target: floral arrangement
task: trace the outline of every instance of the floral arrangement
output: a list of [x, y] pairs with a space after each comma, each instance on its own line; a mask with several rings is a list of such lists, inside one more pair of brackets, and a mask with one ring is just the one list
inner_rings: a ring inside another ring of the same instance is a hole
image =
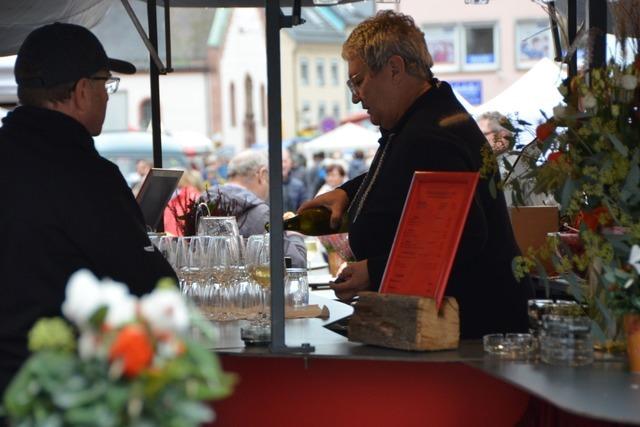
[[[190, 308], [171, 281], [161, 282], [153, 292], [140, 298], [130, 295], [126, 285], [108, 280], [99, 281], [86, 269], [73, 274], [68, 284], [62, 312], [72, 325], [62, 318], [45, 318], [38, 321], [29, 333], [29, 347], [33, 354], [24, 364], [9, 386], [4, 397], [4, 412], [15, 426], [141, 426], [196, 426], [214, 419], [214, 412], [206, 402], [226, 396], [231, 393], [234, 377], [222, 371], [214, 354], [203, 344], [187, 336], [193, 323], [204, 337], [211, 338], [212, 332], [194, 309]], [[76, 341], [76, 329], [80, 337]]]
[[[520, 275], [537, 268], [544, 275], [539, 262], [545, 258], [551, 260], [557, 272], [569, 282], [571, 291], [575, 298], [589, 307], [589, 315], [596, 319], [605, 333], [613, 331], [619, 315], [631, 312], [640, 312], [640, 56], [637, 44], [634, 52], [625, 52], [631, 61], [611, 61], [604, 67], [583, 71], [559, 87], [565, 102], [554, 109], [553, 115], [536, 128], [536, 142], [545, 159], [542, 163], [539, 158], [527, 159], [529, 172], [525, 178], [533, 180], [535, 192], [553, 194], [570, 226], [574, 228], [578, 245], [570, 245], [558, 238], [551, 239], [547, 247], [529, 253], [515, 260], [514, 269]], [[640, 34], [640, 0], [610, 3], [618, 17], [618, 28], [624, 29], [625, 34], [618, 34], [618, 40], [624, 47], [627, 34]]]

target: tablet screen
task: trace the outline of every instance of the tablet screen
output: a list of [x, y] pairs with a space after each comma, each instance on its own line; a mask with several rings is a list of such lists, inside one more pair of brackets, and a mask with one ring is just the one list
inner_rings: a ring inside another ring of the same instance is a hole
[[152, 230], [156, 230], [159, 224], [166, 206], [174, 192], [183, 173], [181, 170], [152, 168], [147, 175], [141, 187], [136, 199], [142, 211], [145, 222]]

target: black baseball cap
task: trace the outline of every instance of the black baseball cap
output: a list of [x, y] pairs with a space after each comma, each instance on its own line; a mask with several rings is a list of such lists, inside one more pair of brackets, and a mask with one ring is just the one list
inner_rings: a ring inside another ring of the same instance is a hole
[[87, 29], [79, 25], [63, 23], [55, 23], [38, 28], [29, 34], [18, 51], [14, 69], [16, 83], [21, 87], [40, 88], [49, 88], [60, 84], [75, 82], [82, 78], [89, 77], [103, 69], [125, 74], [132, 74], [136, 72], [135, 66], [129, 62], [108, 58], [102, 45], [95, 35]]

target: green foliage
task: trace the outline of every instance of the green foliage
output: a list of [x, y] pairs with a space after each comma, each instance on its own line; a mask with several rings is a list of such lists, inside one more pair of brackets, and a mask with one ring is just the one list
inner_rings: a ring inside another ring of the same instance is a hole
[[610, 63], [605, 67], [581, 74], [564, 83], [560, 93], [564, 94], [566, 106], [555, 108], [553, 117], [537, 129], [541, 153], [546, 153], [547, 162], [529, 162], [531, 173], [527, 176], [534, 181], [536, 191], [554, 194], [563, 216], [578, 230], [575, 244], [567, 245], [558, 238], [550, 239], [547, 246], [536, 253], [530, 253], [513, 265], [518, 274], [532, 270], [542, 262], [551, 261], [555, 269], [569, 284], [569, 290], [577, 300], [588, 305], [592, 317], [597, 318], [604, 331], [612, 328], [623, 313], [640, 312], [640, 245], [640, 87], [640, 55], [633, 64]]
[[70, 352], [75, 349], [75, 338], [72, 328], [63, 319], [57, 318], [44, 318], [37, 321], [29, 333], [28, 338], [28, 347], [30, 351], [57, 350]]
[[[90, 324], [80, 329], [81, 338], [91, 338], [95, 349], [75, 352], [76, 340], [70, 325], [60, 318], [40, 319], [30, 333], [30, 345], [34, 353], [23, 365], [8, 387], [4, 397], [3, 414], [17, 427], [196, 427], [213, 420], [215, 415], [208, 402], [228, 396], [232, 392], [235, 376], [224, 373], [214, 352], [211, 327], [194, 307], [185, 303], [195, 331], [203, 338], [198, 340], [167, 330], [155, 332], [152, 322], [142, 317], [136, 319], [153, 343], [153, 361], [133, 376], [123, 374], [123, 359], [109, 359], [110, 348], [128, 325], [117, 328], [106, 327], [104, 323], [108, 308], [102, 304], [94, 311]], [[129, 347], [125, 350], [135, 353], [139, 349], [129, 336]], [[172, 285], [178, 301], [182, 301], [178, 290]], [[166, 291], [168, 284], [161, 284], [162, 290]]]

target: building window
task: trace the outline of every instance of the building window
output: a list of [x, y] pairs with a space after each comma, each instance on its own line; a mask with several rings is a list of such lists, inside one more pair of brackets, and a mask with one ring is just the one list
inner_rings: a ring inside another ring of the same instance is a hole
[[235, 86], [233, 82], [230, 85], [230, 94], [229, 92], [230, 100], [231, 126], [234, 127], [236, 126], [236, 111]]
[[493, 24], [477, 24], [464, 26], [464, 38], [465, 38], [463, 58], [463, 68], [466, 70], [479, 70], [496, 69], [498, 66], [498, 47], [497, 26]]
[[152, 119], [152, 108], [150, 99], [146, 99], [141, 102], [140, 107], [140, 115], [139, 126], [140, 130], [145, 131], [148, 129]]
[[311, 109], [309, 101], [303, 100], [301, 105], [301, 109], [299, 123], [299, 130], [303, 130], [311, 127]]
[[300, 75], [301, 85], [306, 86], [310, 85], [309, 84], [309, 75], [308, 62], [307, 60], [303, 58], [300, 62]]
[[536, 21], [521, 21], [516, 23], [515, 32], [516, 67], [520, 69], [525, 69], [531, 67], [542, 58], [552, 58], [552, 37], [548, 20], [538, 20]]
[[325, 66], [324, 59], [317, 59], [316, 62], [316, 70], [317, 86], [321, 87], [325, 85]]
[[332, 110], [332, 117], [337, 121], [341, 120], [340, 119], [340, 107], [339, 103], [335, 102], [333, 105]]
[[318, 118], [317, 122], [319, 123], [323, 122], [322, 121], [326, 116], [326, 106], [324, 102], [322, 100], [320, 103], [319, 101], [317, 113], [318, 113]]
[[339, 68], [338, 61], [334, 58], [331, 62], [331, 82], [333, 86], [337, 86], [341, 83], [338, 82], [340, 81], [339, 74]]
[[459, 35], [458, 28], [454, 25], [446, 25], [444, 26], [432, 26], [424, 28], [425, 37], [430, 54], [431, 53], [434, 63], [434, 71], [438, 72], [457, 71], [460, 67], [460, 58]]
[[265, 85], [261, 83], [260, 88], [260, 93], [261, 115], [261, 124], [263, 127], [266, 126], [266, 112], [267, 108], [266, 103], [266, 92]]
[[498, 26], [494, 23], [478, 23], [474, 24], [457, 25], [453, 24], [424, 26], [425, 39], [434, 62], [434, 72], [448, 72], [490, 70], [499, 68], [499, 61]]

